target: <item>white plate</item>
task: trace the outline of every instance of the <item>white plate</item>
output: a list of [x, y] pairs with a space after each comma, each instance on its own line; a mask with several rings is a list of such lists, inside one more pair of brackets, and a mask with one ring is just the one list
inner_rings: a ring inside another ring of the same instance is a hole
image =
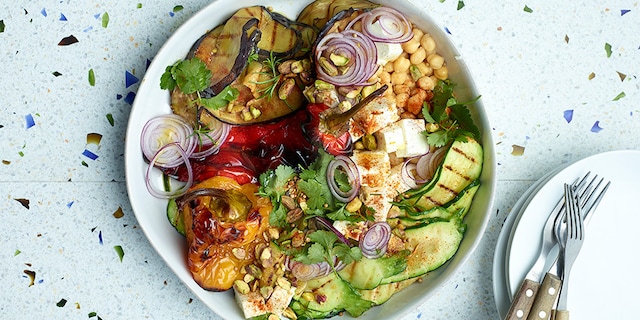
[[628, 319], [639, 313], [633, 308], [637, 295], [636, 288], [640, 287], [640, 279], [637, 275], [637, 245], [640, 241], [640, 233], [636, 230], [640, 222], [640, 211], [635, 200], [640, 199], [640, 151], [627, 150], [603, 153], [586, 158], [569, 166], [548, 180], [531, 201], [515, 226], [510, 248], [506, 254], [509, 292], [515, 292], [533, 262], [540, 247], [540, 233], [549, 213], [563, 193], [563, 183], [570, 183], [590, 171], [612, 182], [609, 190], [592, 217], [586, 231], [586, 238], [581, 251], [571, 272], [568, 300], [568, 306], [572, 319]]
[[[159, 89], [159, 80], [166, 67], [185, 57], [192, 44], [208, 30], [222, 23], [239, 8], [254, 5], [266, 5], [293, 19], [309, 1], [273, 0], [219, 0], [213, 2], [191, 18], [176, 31], [155, 56], [140, 85], [129, 119], [125, 151], [125, 162], [127, 187], [132, 207], [139, 224], [153, 247], [188, 288], [212, 310], [226, 319], [243, 319], [241, 313], [235, 303], [232, 292], [217, 293], [205, 291], [196, 284], [186, 266], [186, 244], [183, 237], [176, 233], [166, 220], [166, 201], [154, 198], [145, 189], [144, 175], [147, 165], [143, 160], [139, 144], [139, 138], [145, 122], [154, 116], [170, 113], [169, 96], [168, 91]], [[414, 285], [400, 293], [382, 306], [374, 308], [363, 315], [361, 319], [381, 319], [394, 318], [415, 308], [443, 285], [445, 281], [461, 267], [478, 245], [489, 220], [495, 186], [495, 154], [491, 131], [480, 101], [471, 112], [475, 122], [481, 130], [485, 156], [483, 172], [481, 178], [482, 185], [477, 194], [470, 212], [466, 217], [467, 232], [456, 255], [444, 266], [429, 274], [422, 283]], [[393, 7], [403, 12], [422, 29], [431, 34], [438, 45], [438, 50], [447, 62], [450, 79], [457, 83], [456, 92], [461, 101], [469, 101], [478, 96], [466, 66], [447, 36], [426, 13], [416, 7], [408, 1], [401, 2], [387, 0], [376, 2]], [[159, 173], [155, 178], [161, 180]]]
[[526, 190], [515, 204], [505, 220], [498, 238], [493, 263], [493, 281], [494, 297], [500, 317], [504, 318], [509, 309], [512, 296], [508, 289], [508, 284], [506, 280], [506, 254], [513, 234], [514, 226], [519, 219], [531, 200], [550, 178], [562, 169], [562, 167], [548, 173], [544, 176], [535, 182]]

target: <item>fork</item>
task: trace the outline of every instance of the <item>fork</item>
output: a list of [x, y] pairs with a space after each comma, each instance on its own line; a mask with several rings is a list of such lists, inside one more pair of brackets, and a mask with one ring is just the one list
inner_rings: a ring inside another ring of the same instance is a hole
[[563, 228], [561, 221], [557, 225], [557, 229], [564, 229], [563, 231], [558, 232], [559, 237], [558, 242], [560, 247], [559, 264], [562, 266], [561, 271], [562, 285], [555, 315], [555, 320], [569, 320], [569, 312], [567, 308], [568, 287], [571, 269], [583, 245], [585, 232], [584, 223], [584, 217], [581, 215], [580, 200], [575, 194], [573, 188], [569, 185], [565, 183], [565, 206], [566, 226]]

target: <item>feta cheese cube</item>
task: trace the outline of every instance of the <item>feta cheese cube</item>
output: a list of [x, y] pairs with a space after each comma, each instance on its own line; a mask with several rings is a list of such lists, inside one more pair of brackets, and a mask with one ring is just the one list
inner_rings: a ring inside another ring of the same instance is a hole
[[267, 310], [273, 314], [282, 315], [289, 304], [295, 292], [295, 287], [290, 287], [286, 289], [280, 286], [275, 286], [274, 290], [269, 298], [266, 303]]
[[265, 301], [261, 294], [256, 291], [252, 291], [245, 294], [240, 293], [234, 289], [236, 301], [239, 306], [247, 319], [259, 316], [267, 313], [268, 311]]
[[420, 155], [428, 152], [429, 150], [427, 139], [422, 133], [425, 129], [425, 123], [424, 119], [403, 119], [399, 121], [402, 130], [404, 143], [403, 146], [397, 148], [396, 155], [399, 157], [411, 157]]
[[384, 97], [379, 97], [370, 103], [361, 110], [351, 119], [349, 131], [354, 141], [360, 138], [366, 134], [373, 134], [378, 131], [399, 120], [399, 116], [398, 109], [395, 102]]
[[381, 151], [370, 151], [356, 150], [351, 157], [359, 171], [361, 179], [361, 184], [367, 186], [375, 188], [384, 186], [386, 177], [389, 175], [391, 168], [390, 161], [388, 153]]
[[378, 145], [378, 148], [388, 153], [392, 153], [397, 151], [400, 146], [401, 148], [404, 144], [404, 138], [403, 134], [402, 129], [399, 122], [396, 122], [382, 129], [375, 133], [376, 140]]
[[403, 52], [401, 44], [395, 43], [389, 43], [375, 42], [375, 47], [376, 45], [378, 59], [376, 64], [384, 66], [387, 62], [396, 60]]

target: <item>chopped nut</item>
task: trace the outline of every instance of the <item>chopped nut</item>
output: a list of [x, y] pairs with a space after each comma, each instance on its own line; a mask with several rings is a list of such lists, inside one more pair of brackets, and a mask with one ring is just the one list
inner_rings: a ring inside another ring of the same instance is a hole
[[360, 198], [356, 197], [348, 203], [345, 207], [346, 210], [352, 213], [355, 212], [356, 212], [360, 209], [362, 205], [362, 200], [361, 202]]
[[271, 250], [269, 248], [265, 248], [261, 253], [260, 255], [260, 259], [263, 261], [269, 260], [272, 256], [271, 254]]
[[249, 283], [254, 280], [255, 280], [255, 277], [253, 275], [249, 274], [245, 274], [244, 278], [243, 276], [243, 281], [247, 283]]
[[265, 243], [260, 243], [256, 245], [255, 250], [255, 256], [258, 257], [260, 256], [262, 252], [267, 246]]
[[331, 90], [335, 88], [336, 87], [332, 84], [321, 80], [316, 80], [314, 83], [315, 88], [319, 90]]
[[270, 297], [274, 290], [273, 288], [269, 286], [265, 286], [260, 288], [260, 293], [266, 301], [269, 297]]
[[291, 78], [290, 78], [282, 82], [278, 91], [278, 97], [282, 100], [286, 100], [296, 86], [296, 84], [295, 79]]
[[277, 285], [281, 287], [282, 288], [287, 290], [291, 288], [291, 284], [286, 278], [282, 277], [281, 277], [276, 280]]
[[315, 295], [311, 292], [304, 292], [301, 297], [303, 299], [309, 301], [314, 301], [315, 299]]
[[338, 74], [338, 69], [330, 60], [325, 57], [319, 57], [318, 62], [327, 75], [332, 76], [337, 76]]
[[235, 280], [233, 286], [236, 291], [241, 294], [246, 294], [250, 292], [250, 290], [249, 285], [245, 282], [241, 280]]
[[304, 71], [304, 67], [302, 61], [294, 61], [290, 66], [290, 72], [298, 74]]
[[276, 241], [279, 237], [279, 232], [277, 228], [271, 227], [268, 229], [268, 233], [271, 239], [276, 239]]
[[297, 319], [297, 315], [295, 313], [291, 308], [288, 307], [284, 310], [283, 315], [284, 316], [288, 318], [288, 319], [295, 320]]
[[305, 237], [304, 233], [299, 231], [299, 232], [296, 233], [292, 235], [291, 243], [293, 247], [300, 247], [304, 246], [305, 242]]
[[297, 208], [297, 204], [295, 200], [291, 197], [286, 195], [283, 195], [281, 198], [281, 202], [288, 210], [292, 210], [296, 208]]
[[262, 272], [259, 267], [253, 264], [250, 265], [246, 267], [247, 273], [248, 274], [256, 278], [261, 278], [262, 276]]
[[280, 316], [273, 314], [269, 315], [269, 316], [267, 320], [280, 320]]
[[287, 213], [286, 222], [289, 223], [293, 223], [299, 220], [303, 215], [304, 214], [302, 209], [300, 208], [296, 208], [292, 210], [291, 210]]
[[292, 60], [286, 60], [278, 65], [278, 72], [281, 74], [287, 74], [292, 73], [292, 64], [296, 61]]
[[242, 248], [237, 248], [237, 247], [232, 249], [232, 253], [236, 258], [241, 259], [245, 259], [246, 257], [246, 251]]
[[332, 64], [338, 67], [346, 66], [349, 62], [349, 60], [347, 57], [335, 54], [336, 53], [331, 53], [330, 56], [330, 60], [334, 63]]
[[361, 138], [364, 145], [365, 149], [369, 150], [373, 150], [372, 151], [377, 149], [377, 142], [375, 137], [371, 134], [367, 134]]

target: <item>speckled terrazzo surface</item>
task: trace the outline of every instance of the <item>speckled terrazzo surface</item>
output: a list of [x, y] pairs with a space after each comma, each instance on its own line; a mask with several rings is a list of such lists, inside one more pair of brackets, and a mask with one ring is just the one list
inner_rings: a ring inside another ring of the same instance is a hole
[[[61, 1], [4, 2], [0, 6], [0, 161], [1, 222], [0, 231], [0, 316], [9, 319], [175, 319], [218, 319], [171, 272], [149, 244], [139, 227], [129, 204], [125, 183], [123, 145], [131, 104], [148, 63], [170, 34], [209, 1]], [[497, 193], [492, 217], [483, 240], [464, 268], [419, 309], [408, 314], [405, 319], [498, 319], [492, 286], [493, 255], [501, 226], [518, 198], [534, 181], [556, 167], [604, 151], [640, 148], [640, 89], [638, 75], [640, 68], [640, 5], [635, 1], [586, 1], [558, 3], [547, 1], [513, 1], [491, 2], [422, 0], [413, 2], [427, 10], [440, 27], [447, 31], [471, 70], [491, 123], [498, 162]]]

